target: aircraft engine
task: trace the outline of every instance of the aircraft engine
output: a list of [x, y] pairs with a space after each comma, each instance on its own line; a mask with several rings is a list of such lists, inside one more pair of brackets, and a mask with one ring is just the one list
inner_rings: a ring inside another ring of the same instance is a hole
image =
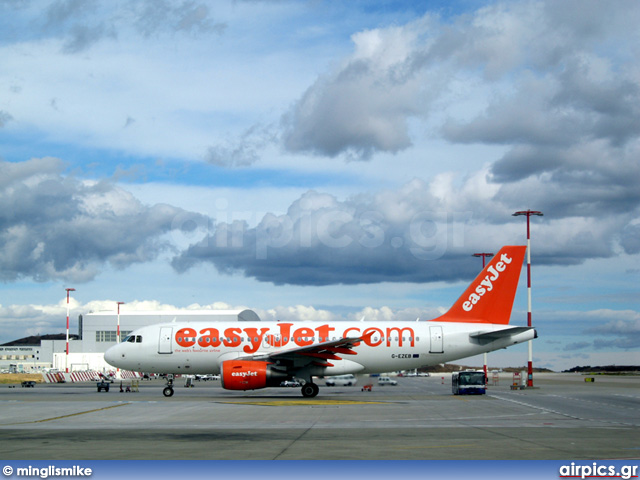
[[275, 386], [279, 386], [281, 382], [287, 379], [288, 375], [284, 372], [275, 369], [271, 363], [263, 361], [235, 360], [228, 360], [221, 363], [221, 380], [223, 388], [231, 390], [252, 390]]

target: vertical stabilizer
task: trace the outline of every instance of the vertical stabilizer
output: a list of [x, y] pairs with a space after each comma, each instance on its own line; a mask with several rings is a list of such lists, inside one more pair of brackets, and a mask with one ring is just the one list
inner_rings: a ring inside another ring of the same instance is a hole
[[449, 310], [449, 311], [433, 321], [446, 322], [508, 324], [515, 296], [526, 249], [526, 246], [504, 246], [492, 259]]

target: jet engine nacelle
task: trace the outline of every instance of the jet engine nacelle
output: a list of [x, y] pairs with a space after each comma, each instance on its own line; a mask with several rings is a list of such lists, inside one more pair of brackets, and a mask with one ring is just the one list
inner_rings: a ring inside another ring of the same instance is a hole
[[223, 388], [231, 390], [251, 390], [274, 386], [279, 386], [281, 382], [287, 379], [288, 375], [281, 371], [275, 369], [271, 363], [263, 361], [235, 360], [228, 360], [221, 363], [221, 382]]

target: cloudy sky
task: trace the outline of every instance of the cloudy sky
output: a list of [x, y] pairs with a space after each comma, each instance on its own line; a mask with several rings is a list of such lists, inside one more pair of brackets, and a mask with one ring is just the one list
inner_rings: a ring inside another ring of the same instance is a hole
[[[66, 312], [65, 287], [72, 287], [72, 330], [80, 313], [114, 308], [116, 300], [127, 302], [123, 309], [252, 307], [263, 319], [346, 320], [429, 320], [448, 308], [482, 267], [476, 252], [495, 252], [504, 244], [526, 244], [526, 218], [511, 216], [516, 210], [540, 210], [545, 216], [532, 218], [533, 318], [541, 337], [534, 344], [534, 365], [557, 369], [581, 365], [640, 363], [640, 30], [640, 3], [634, 1], [378, 1], [176, 1], [0, 0], [0, 343], [28, 335], [64, 332]], [[489, 356], [495, 366], [526, 365], [526, 346]], [[511, 321], [526, 325], [526, 278], [523, 273]]]

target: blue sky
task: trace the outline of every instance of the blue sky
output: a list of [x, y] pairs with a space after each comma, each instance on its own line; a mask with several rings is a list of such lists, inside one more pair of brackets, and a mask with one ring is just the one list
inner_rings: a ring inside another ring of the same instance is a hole
[[[525, 220], [510, 214], [528, 208], [545, 212], [532, 220], [534, 323], [541, 334], [534, 347], [534, 364], [558, 370], [578, 365], [640, 363], [640, 304], [637, 297], [640, 272], [640, 64], [637, 2], [545, 1], [374, 2], [290, 1], [65, 2], [44, 0], [33, 2], [0, 1], [0, 342], [32, 334], [62, 332], [66, 319], [64, 287], [75, 287], [72, 316], [126, 302], [126, 309], [251, 307], [265, 319], [344, 320], [408, 320], [433, 318], [451, 305], [482, 265], [471, 253], [497, 251], [502, 245], [526, 243]], [[521, 347], [490, 355], [495, 366], [525, 365], [526, 351]], [[522, 277], [511, 323], [526, 324], [526, 276]]]

